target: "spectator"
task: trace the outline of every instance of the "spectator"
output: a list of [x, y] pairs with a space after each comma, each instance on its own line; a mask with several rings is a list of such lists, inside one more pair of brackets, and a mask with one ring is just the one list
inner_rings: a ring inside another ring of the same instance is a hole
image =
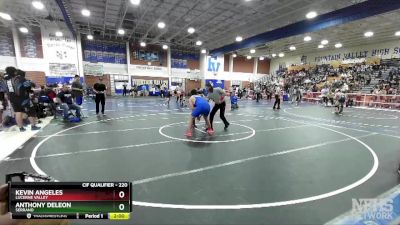
[[257, 101], [258, 103], [261, 98], [261, 89], [259, 85], [258, 84], [255, 90], [256, 99], [256, 103]]
[[4, 74], [2, 73], [0, 73], [0, 131], [2, 130], [3, 124], [3, 111], [5, 111], [7, 107], [7, 100], [5, 96], [6, 90], [7, 92], [7, 87], [6, 83], [4, 79]]
[[124, 82], [123, 87], [123, 96], [126, 96], [127, 94], [127, 84], [128, 83]]
[[81, 108], [73, 102], [72, 98], [72, 94], [69, 89], [67, 85], [64, 85], [61, 91], [57, 96], [60, 101], [60, 107], [63, 111], [64, 121], [68, 121], [69, 117], [69, 110], [75, 110], [77, 118], [81, 119]]
[[[25, 79], [25, 72], [17, 69], [13, 67], [7, 67], [6, 72], [7, 74], [5, 78], [8, 90], [7, 94], [10, 100], [11, 104], [14, 111], [17, 125], [20, 131], [22, 132], [26, 131], [23, 125], [23, 117], [26, 112], [26, 109], [28, 109], [32, 106], [29, 97], [28, 89], [30, 89], [32, 84], [31, 82]], [[31, 130], [39, 130], [41, 127], [36, 126], [37, 120], [34, 115], [33, 111], [29, 111], [28, 118], [31, 124]]]
[[81, 105], [83, 100], [83, 86], [80, 81], [80, 77], [79, 75], [75, 75], [74, 79], [72, 83], [72, 92], [71, 90], [72, 96], [73, 98], [78, 105]]

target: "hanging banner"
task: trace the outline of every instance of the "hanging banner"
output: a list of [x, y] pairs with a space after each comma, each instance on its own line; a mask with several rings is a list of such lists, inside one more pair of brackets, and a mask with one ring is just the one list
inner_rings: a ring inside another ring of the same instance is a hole
[[32, 58], [43, 58], [42, 40], [41, 35], [41, 31], [39, 27], [31, 27], [29, 32], [28, 33], [24, 33], [18, 32], [18, 37], [20, 45], [21, 55], [21, 57]]
[[181, 78], [194, 79], [201, 79], [201, 77], [200, 70], [181, 69], [176, 68], [172, 68], [171, 71], [172, 76]]
[[9, 56], [13, 57], [15, 56], [14, 47], [13, 38], [12, 34], [11, 29], [5, 28], [2, 27], [0, 30], [0, 56]]
[[219, 73], [224, 71], [224, 55], [216, 57], [207, 56], [207, 72], [216, 75]]
[[103, 76], [104, 72], [104, 68], [103, 65], [99, 64], [93, 64], [89, 63], [91, 64], [84, 64], [84, 74], [87, 75]]
[[[75, 39], [70, 32], [65, 29], [61, 29], [53, 25], [49, 25], [41, 29], [42, 33], [43, 43], [43, 49], [46, 59], [51, 63], [60, 63], [73, 64], [75, 69], [77, 69], [78, 61], [77, 47]], [[60, 38], [55, 35], [57, 31], [61, 31], [63, 35]], [[77, 74], [76, 70], [73, 74]]]
[[206, 86], [207, 84], [211, 84], [211, 86], [215, 88], [215, 87], [219, 87], [223, 89], [224, 89], [224, 82], [225, 84], [224, 80], [208, 79], [206, 79], [205, 82]]
[[51, 63], [49, 64], [50, 76], [53, 77], [71, 77], [75, 76], [76, 72], [76, 68], [75, 64], [59, 63]]
[[115, 42], [106, 41], [98, 40], [91, 40], [91, 41], [83, 39], [82, 42], [83, 60], [88, 62], [95, 63], [102, 62], [106, 63], [121, 64], [127, 64], [126, 49], [126, 44], [122, 42], [121, 43]]
[[168, 77], [168, 71], [166, 67], [153, 66], [139, 65], [130, 65], [130, 73], [135, 75], [146, 76], [155, 76]]

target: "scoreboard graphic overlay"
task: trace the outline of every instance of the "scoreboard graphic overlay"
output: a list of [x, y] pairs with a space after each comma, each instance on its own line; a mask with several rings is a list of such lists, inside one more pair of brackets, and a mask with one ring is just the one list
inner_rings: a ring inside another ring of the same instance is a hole
[[122, 220], [129, 219], [132, 208], [132, 184], [129, 182], [39, 182], [34, 183], [12, 182], [9, 185], [9, 211], [12, 215], [12, 219], [99, 219]]

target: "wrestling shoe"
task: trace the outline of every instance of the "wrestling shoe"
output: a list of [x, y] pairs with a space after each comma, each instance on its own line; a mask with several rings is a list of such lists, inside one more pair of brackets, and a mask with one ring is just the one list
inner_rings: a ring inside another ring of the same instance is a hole
[[230, 124], [229, 123], [225, 125], [224, 130], [227, 130]]
[[37, 126], [31, 126], [31, 130], [34, 131], [42, 129], [41, 128]]

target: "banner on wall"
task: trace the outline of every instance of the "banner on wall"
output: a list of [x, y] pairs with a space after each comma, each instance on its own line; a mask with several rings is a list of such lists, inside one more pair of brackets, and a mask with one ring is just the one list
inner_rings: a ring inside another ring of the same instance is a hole
[[131, 74], [147, 76], [168, 76], [168, 71], [166, 67], [153, 66], [139, 65], [130, 65], [130, 72]]
[[205, 82], [206, 84], [210, 84], [214, 87], [220, 87], [220, 88], [224, 89], [224, 82], [225, 84], [224, 80], [207, 79], [206, 79]]
[[131, 59], [135, 60], [146, 61], [159, 61], [161, 65], [165, 62], [163, 62], [164, 51], [158, 46], [152, 45], [148, 45], [145, 49], [139, 46], [135, 43], [130, 43], [130, 45]]
[[78, 61], [76, 41], [70, 32], [63, 30], [63, 36], [58, 38], [55, 34], [60, 28], [50, 26], [45, 29], [41, 29], [42, 33], [43, 41], [43, 46], [46, 57], [50, 63], [68, 63], [72, 64], [77, 65]]
[[172, 68], [171, 71], [171, 75], [174, 77], [184, 78], [191, 79], [201, 79], [201, 77], [200, 70], [181, 69], [176, 68]]
[[76, 68], [75, 64], [61, 63], [49, 63], [50, 76], [53, 77], [70, 77], [75, 76], [76, 72]]
[[[303, 57], [307, 57], [307, 63], [311, 65], [326, 64], [336, 64], [336, 62], [343, 63], [357, 62], [357, 60], [361, 60], [365, 59], [366, 64], [380, 64], [380, 60], [392, 59], [396, 59], [400, 58], [400, 46], [399, 41], [390, 41], [386, 42], [372, 43], [371, 44], [359, 46], [354, 46], [344, 47], [339, 49], [335, 49], [324, 51], [316, 51], [308, 53], [303, 55]], [[302, 61], [302, 55], [295, 55], [291, 56], [286, 56], [283, 58], [278, 58], [272, 59], [271, 64], [271, 71], [277, 71], [281, 62], [285, 62], [289, 65], [299, 65]]]
[[125, 43], [118, 43], [106, 41], [96, 40], [92, 41], [84, 40], [82, 42], [83, 60], [88, 62], [95, 63], [100, 62], [118, 64], [126, 64], [127, 62], [126, 51], [126, 47]]
[[[345, 64], [349, 64], [362, 63], [366, 61], [365, 58], [357, 58], [355, 59], [350, 59], [344, 60], [340, 63]], [[334, 60], [333, 62], [335, 62]]]
[[[206, 70], [208, 74], [213, 74], [214, 76], [218, 76], [218, 74], [224, 71], [224, 55], [216, 57], [207, 56], [207, 61], [206, 66], [207, 66]], [[217, 77], [216, 78], [217, 80]]]
[[104, 66], [101, 64], [95, 64], [87, 63], [89, 64], [84, 64], [84, 74], [86, 75], [103, 76], [104, 72]]
[[197, 54], [191, 53], [187, 53], [176, 51], [172, 51], [171, 54], [171, 67], [174, 68], [179, 68], [183, 69], [188, 68], [188, 61], [191, 60], [195, 61], [199, 61], [199, 55]]
[[0, 56], [9, 56], [14, 57], [15, 55], [13, 39], [12, 33], [11, 29], [1, 27], [0, 32]]
[[388, 58], [399, 58], [400, 56], [400, 49], [399, 45], [394, 47], [383, 47], [373, 48], [357, 51], [352, 51], [334, 52], [331, 54], [324, 55], [320, 56], [315, 56], [313, 60], [317, 63], [335, 61], [348, 60], [363, 59], [371, 57]]
[[18, 37], [20, 45], [21, 55], [21, 57], [32, 58], [43, 58], [42, 40], [41, 33], [41, 29], [38, 27], [31, 27], [29, 32], [25, 34], [20, 32], [18, 32]]

